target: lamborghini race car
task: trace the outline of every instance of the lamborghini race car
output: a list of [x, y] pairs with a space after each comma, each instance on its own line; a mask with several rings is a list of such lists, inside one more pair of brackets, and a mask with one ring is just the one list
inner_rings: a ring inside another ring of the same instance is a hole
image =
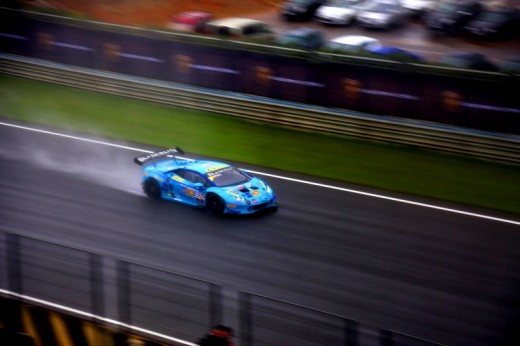
[[134, 158], [134, 162], [143, 167], [143, 176], [142, 185], [144, 193], [152, 199], [161, 199], [178, 202], [192, 206], [204, 208], [217, 215], [226, 214], [251, 214], [268, 208], [277, 209], [277, 199], [273, 190], [265, 182], [245, 171], [225, 163], [203, 160], [193, 160], [175, 157], [175, 154], [185, 155], [183, 151], [177, 147]]

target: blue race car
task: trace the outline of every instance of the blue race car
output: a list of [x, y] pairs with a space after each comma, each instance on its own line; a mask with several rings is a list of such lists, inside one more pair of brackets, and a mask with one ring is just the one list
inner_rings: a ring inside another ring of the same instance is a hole
[[147, 196], [153, 199], [164, 199], [207, 209], [211, 212], [218, 215], [227, 214], [251, 214], [266, 209], [277, 209], [277, 199], [273, 190], [263, 181], [243, 170], [222, 162], [193, 160], [178, 158], [174, 154], [184, 155], [183, 151], [177, 147], [135, 158], [134, 162], [143, 167], [143, 177], [142, 184], [143, 190]]

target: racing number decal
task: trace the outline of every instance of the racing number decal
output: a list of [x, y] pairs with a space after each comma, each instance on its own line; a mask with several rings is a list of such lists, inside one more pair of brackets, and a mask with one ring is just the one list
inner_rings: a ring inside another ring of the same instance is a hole
[[201, 193], [197, 191], [196, 193], [195, 191], [195, 200], [199, 202], [204, 202], [205, 200], [205, 198], [204, 194]]
[[204, 202], [205, 200], [205, 195], [202, 193], [198, 191], [191, 189], [192, 188], [183, 187], [182, 189], [182, 193], [187, 196], [194, 199], [199, 202]]

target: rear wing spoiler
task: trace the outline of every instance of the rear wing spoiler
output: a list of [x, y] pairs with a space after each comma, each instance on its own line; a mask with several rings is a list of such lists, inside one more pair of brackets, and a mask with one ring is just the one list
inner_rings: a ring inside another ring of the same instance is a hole
[[155, 160], [161, 159], [165, 157], [174, 157], [174, 154], [180, 153], [178, 154], [184, 155], [185, 153], [183, 150], [178, 147], [174, 147], [176, 148], [172, 148], [157, 152], [152, 153], [138, 157], [134, 158], [134, 162], [139, 165], [141, 166], [147, 163], [151, 162]]

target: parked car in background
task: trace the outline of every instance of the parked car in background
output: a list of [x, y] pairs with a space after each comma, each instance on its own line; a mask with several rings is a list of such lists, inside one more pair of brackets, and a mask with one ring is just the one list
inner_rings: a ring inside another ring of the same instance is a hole
[[516, 56], [518, 57], [511, 57], [504, 60], [500, 62], [499, 67], [500, 72], [506, 73], [509, 74], [515, 74], [520, 75], [520, 56]]
[[290, 30], [280, 35], [275, 39], [275, 43], [280, 44], [286, 46], [308, 50], [313, 50], [318, 49], [324, 46], [326, 42], [325, 35], [320, 30], [309, 28], [299, 28], [297, 29]]
[[204, 29], [206, 33], [229, 38], [242, 38], [251, 37], [270, 39], [274, 38], [275, 35], [273, 30], [270, 25], [262, 21], [248, 18], [224, 18], [210, 21], [206, 23]]
[[371, 37], [358, 35], [344, 35], [332, 39], [326, 44], [327, 49], [334, 51], [340, 52], [351, 53], [355, 53], [366, 52], [377, 48], [382, 46], [379, 40]]
[[426, 26], [434, 33], [444, 33], [451, 34], [460, 32], [468, 22], [469, 22], [479, 14], [482, 9], [482, 6], [479, 0], [450, 0], [445, 2], [441, 2], [431, 11], [426, 15]]
[[357, 15], [357, 23], [361, 26], [371, 29], [391, 29], [389, 28], [400, 26], [404, 24], [407, 18], [407, 12], [398, 0], [383, 0], [381, 1], [377, 0], [373, 0], [365, 6], [363, 8]]
[[410, 16], [415, 17], [421, 17], [425, 14], [432, 10], [441, 0], [401, 0], [402, 5], [408, 12]]
[[465, 30], [471, 37], [490, 39], [509, 37], [520, 34], [520, 10], [515, 8], [501, 7], [491, 7], [484, 9], [473, 19], [466, 25]]
[[352, 24], [355, 20], [357, 15], [360, 10], [364, 0], [328, 0], [316, 11], [315, 18], [316, 21], [324, 24], [333, 25], [348, 25]]
[[458, 68], [480, 70], [493, 72], [498, 71], [498, 67], [482, 54], [473, 52], [452, 52], [440, 58], [439, 63], [442, 64]]
[[381, 47], [372, 48], [368, 50], [372, 53], [378, 55], [391, 60], [403, 61], [414, 62], [427, 62], [424, 58], [416, 54], [400, 48], [391, 46], [379, 46]]
[[285, 2], [282, 6], [281, 10], [281, 14], [285, 19], [290, 20], [304, 20], [302, 21], [310, 20], [313, 18], [318, 8], [323, 4], [325, 0], [290, 0]]
[[168, 28], [173, 30], [187, 32], [203, 33], [205, 24], [209, 21], [213, 20], [214, 16], [212, 13], [200, 11], [189, 11], [180, 13], [173, 18], [168, 24]]

